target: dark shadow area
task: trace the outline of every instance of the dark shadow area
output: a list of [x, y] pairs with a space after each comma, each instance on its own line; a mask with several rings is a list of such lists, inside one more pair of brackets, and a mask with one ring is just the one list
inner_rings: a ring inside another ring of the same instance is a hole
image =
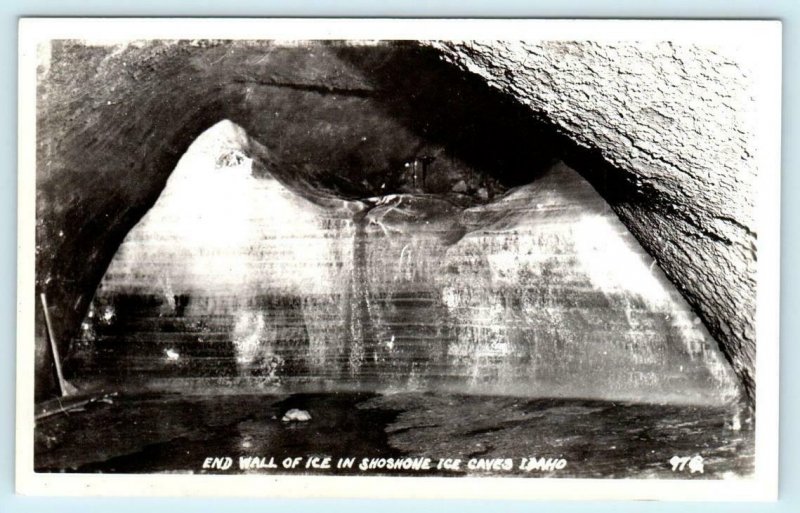
[[[435, 51], [410, 42], [398, 42], [391, 46], [377, 48], [363, 48], [340, 45], [334, 46], [337, 56], [363, 72], [373, 84], [376, 90], [374, 97], [391, 115], [424, 139], [443, 146], [447, 152], [480, 171], [495, 178], [506, 188], [528, 183], [562, 157], [569, 148], [566, 139], [553, 131], [552, 127], [535, 119], [528, 109], [488, 86], [479, 77], [463, 72], [454, 66], [442, 61]], [[430, 165], [433, 173], [438, 163], [435, 159]]]
[[[487, 84], [483, 79], [442, 60], [436, 51], [413, 42], [397, 42], [390, 46], [375, 48], [361, 48], [332, 43], [337, 56], [363, 72], [374, 85], [376, 91], [373, 98], [380, 103], [390, 116], [398, 120], [423, 139], [444, 147], [445, 151], [482, 173], [497, 180], [502, 187], [509, 188], [532, 182], [557, 161], [562, 160], [588, 180], [612, 207], [624, 203], [635, 203], [659, 210], [668, 210], [670, 206], [661, 195], [648, 184], [638, 183], [635, 177], [608, 162], [599, 150], [582, 147], [558, 131], [555, 125], [526, 106]], [[437, 164], [435, 160], [430, 165], [434, 174]]]
[[413, 42], [397, 42], [390, 46], [374, 49], [332, 44], [338, 56], [363, 72], [373, 83], [376, 89], [374, 97], [392, 116], [426, 140], [442, 145], [446, 151], [479, 171], [496, 179], [505, 187], [513, 187], [532, 182], [557, 161], [562, 160], [583, 175], [611, 205], [633, 201], [663, 207], [659, 202], [660, 195], [646, 185], [637, 185], [635, 178], [604, 159], [600, 151], [581, 147], [557, 130], [556, 126], [529, 108], [489, 85], [481, 78], [442, 60], [436, 51]]

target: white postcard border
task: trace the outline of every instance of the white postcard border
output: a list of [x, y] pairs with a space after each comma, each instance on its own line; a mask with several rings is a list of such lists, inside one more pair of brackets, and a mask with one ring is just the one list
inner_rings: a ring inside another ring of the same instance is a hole
[[[16, 489], [20, 494], [69, 496], [318, 497], [587, 500], [606, 499], [696, 500], [773, 500], [777, 498], [778, 452], [780, 221], [781, 23], [776, 21], [613, 20], [449, 19], [337, 19], [89, 18], [22, 18], [19, 25], [18, 184], [18, 261], [17, 300]], [[289, 40], [340, 39], [488, 39], [631, 41], [684, 41], [723, 46], [747, 41], [749, 63], [757, 70], [757, 160], [759, 195], [757, 206], [758, 242], [757, 339], [756, 458], [754, 478], [713, 481], [684, 479], [668, 480], [525, 478], [478, 478], [261, 475], [161, 475], [58, 474], [33, 472], [34, 378], [35, 233], [36, 95], [37, 44], [45, 40], [69, 38], [105, 44], [134, 39], [266, 39]]]

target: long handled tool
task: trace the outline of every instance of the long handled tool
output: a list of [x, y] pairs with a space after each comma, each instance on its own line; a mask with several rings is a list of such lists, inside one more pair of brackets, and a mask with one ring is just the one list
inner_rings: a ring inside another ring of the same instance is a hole
[[62, 398], [77, 393], [77, 389], [64, 378], [60, 357], [53, 329], [45, 293], [41, 293], [40, 297], [43, 308], [46, 327], [56, 371], [60, 391]]

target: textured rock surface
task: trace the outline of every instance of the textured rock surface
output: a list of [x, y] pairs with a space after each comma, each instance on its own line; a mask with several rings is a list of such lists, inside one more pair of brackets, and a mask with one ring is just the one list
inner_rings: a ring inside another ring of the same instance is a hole
[[[615, 180], [629, 183], [630, 195], [608, 190], [606, 195], [623, 221], [681, 290], [718, 340], [752, 398], [754, 391], [755, 334], [754, 330], [756, 237], [753, 216], [755, 166], [752, 153], [752, 104], [746, 67], [722, 50], [669, 43], [601, 43], [583, 42], [430, 42], [445, 59], [477, 75], [530, 108], [531, 113], [609, 163]], [[608, 175], [591, 176], [600, 169], [580, 169], [592, 182], [604, 182]]]
[[84, 380], [92, 374], [142, 382], [180, 378], [204, 384], [219, 377], [246, 389], [254, 383], [345, 390], [448, 390], [546, 397], [558, 396], [665, 402], [724, 403], [738, 395], [735, 380], [704, 326], [595, 190], [574, 171], [560, 163], [531, 184], [515, 188], [491, 203], [464, 208], [443, 195], [395, 194], [348, 202], [281, 180], [282, 170], [269, 168], [269, 155], [237, 126], [224, 121], [202, 135], [182, 159], [155, 205], [127, 236], [100, 284], [73, 367]]

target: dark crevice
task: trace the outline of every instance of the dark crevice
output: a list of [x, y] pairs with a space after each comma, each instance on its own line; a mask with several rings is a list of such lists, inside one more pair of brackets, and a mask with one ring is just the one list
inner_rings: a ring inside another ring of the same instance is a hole
[[254, 85], [268, 87], [276, 87], [289, 89], [299, 91], [318, 93], [324, 95], [338, 95], [362, 98], [370, 98], [376, 95], [375, 91], [368, 89], [345, 88], [315, 84], [307, 84], [286, 82], [282, 82], [271, 80], [262, 80], [250, 78], [237, 78], [232, 82], [247, 85]]
[[376, 63], [363, 57], [366, 49], [347, 47], [333, 47], [337, 56], [361, 71], [370, 80], [375, 90], [374, 97], [389, 114], [426, 140], [437, 143], [467, 164], [495, 178], [505, 187], [512, 187], [530, 182], [561, 158], [566, 141], [552, 131], [552, 127], [535, 119], [526, 108], [485, 84], [482, 80], [443, 61], [434, 50], [411, 43], [396, 43], [394, 50], [386, 53], [386, 58]]

